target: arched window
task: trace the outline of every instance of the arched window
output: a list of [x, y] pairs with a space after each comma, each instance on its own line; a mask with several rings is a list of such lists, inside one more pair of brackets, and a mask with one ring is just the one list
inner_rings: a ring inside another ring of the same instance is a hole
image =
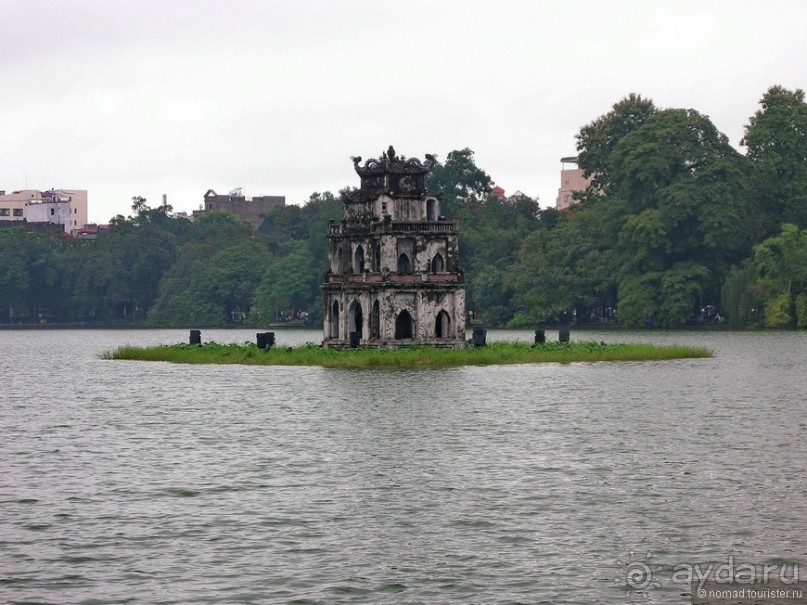
[[341, 273], [343, 269], [343, 253], [341, 245], [337, 244], [338, 248], [337, 249], [336, 259], [337, 264], [335, 272], [337, 273]]
[[413, 339], [413, 321], [409, 312], [405, 310], [401, 311], [396, 319], [395, 330], [395, 340], [409, 339]]
[[381, 263], [381, 247], [380, 243], [377, 239], [373, 244], [373, 251], [371, 264], [372, 266], [372, 270], [377, 272], [380, 271]]
[[435, 338], [450, 338], [450, 318], [448, 314], [445, 310], [441, 310], [437, 315], [435, 327]]
[[426, 202], [426, 215], [427, 221], [437, 221], [437, 201], [433, 198], [429, 198]]
[[339, 338], [339, 305], [338, 301], [334, 301], [331, 308], [330, 319], [330, 338]]
[[411, 263], [409, 258], [406, 253], [401, 253], [399, 257], [398, 256], [397, 271], [399, 273], [411, 273]]
[[358, 301], [354, 300], [349, 307], [348, 316], [348, 323], [349, 333], [357, 332], [360, 338], [363, 336], [363, 315], [361, 306]]
[[355, 250], [353, 262], [353, 269], [354, 273], [363, 273], [365, 266], [365, 259], [364, 250], [362, 245], [358, 245]]
[[370, 338], [373, 339], [380, 338], [380, 309], [378, 299], [373, 304], [370, 321]]
[[433, 258], [431, 264], [431, 273], [440, 273], [444, 272], [445, 268], [445, 263], [442, 255], [438, 252]]

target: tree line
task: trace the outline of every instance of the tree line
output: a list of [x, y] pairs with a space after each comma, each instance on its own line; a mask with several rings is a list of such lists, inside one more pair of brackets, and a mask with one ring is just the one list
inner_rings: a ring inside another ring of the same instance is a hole
[[[611, 323], [627, 326], [677, 327], [689, 323], [723, 322], [731, 326], [807, 327], [807, 108], [802, 91], [773, 86], [762, 97], [759, 109], [749, 118], [742, 143], [746, 153], [737, 152], [706, 116], [692, 109], [663, 109], [639, 95], [628, 95], [577, 134], [578, 163], [592, 181], [587, 190], [576, 193], [577, 203], [565, 212], [540, 207], [538, 200], [522, 195], [499, 199], [491, 194], [494, 179], [475, 163], [472, 149], [453, 150], [427, 175], [427, 188], [441, 195], [443, 214], [460, 221], [460, 259], [467, 282], [467, 307], [471, 320], [497, 326], [532, 327], [542, 322]], [[294, 318], [318, 327], [322, 320], [320, 285], [327, 266], [327, 223], [343, 217], [342, 193], [313, 193], [305, 203], [272, 209], [258, 230], [224, 212], [206, 212], [193, 222], [172, 216], [170, 205], [151, 208], [143, 198], [133, 197], [130, 217], [117, 216], [95, 240], [69, 239], [58, 233], [31, 233], [12, 228], [0, 229], [0, 323], [35, 322], [129, 323], [157, 326], [260, 325]]]

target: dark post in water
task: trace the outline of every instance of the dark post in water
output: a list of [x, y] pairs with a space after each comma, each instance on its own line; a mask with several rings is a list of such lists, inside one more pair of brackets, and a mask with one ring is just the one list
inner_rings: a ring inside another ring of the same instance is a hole
[[256, 344], [259, 349], [264, 349], [271, 348], [275, 343], [275, 337], [274, 332], [263, 332], [261, 333], [256, 333]]
[[189, 345], [201, 345], [201, 330], [190, 330], [189, 341]]

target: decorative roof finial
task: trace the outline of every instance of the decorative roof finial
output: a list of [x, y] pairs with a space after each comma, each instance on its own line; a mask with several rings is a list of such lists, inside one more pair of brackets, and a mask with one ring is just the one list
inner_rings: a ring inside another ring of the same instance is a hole
[[387, 155], [391, 161], [392, 160], [395, 158], [395, 151], [393, 146], [391, 144], [388, 149]]

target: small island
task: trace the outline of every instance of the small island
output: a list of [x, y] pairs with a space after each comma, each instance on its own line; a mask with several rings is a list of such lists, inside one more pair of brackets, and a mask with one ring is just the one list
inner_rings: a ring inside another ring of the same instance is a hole
[[600, 362], [615, 361], [650, 361], [712, 357], [712, 352], [706, 348], [680, 345], [657, 345], [642, 343], [618, 343], [584, 342], [556, 342], [533, 345], [521, 342], [492, 342], [483, 347], [445, 348], [430, 346], [414, 346], [403, 348], [366, 348], [342, 349], [324, 348], [315, 344], [293, 347], [258, 348], [257, 344], [219, 344], [211, 342], [200, 345], [179, 344], [148, 347], [125, 346], [104, 354], [104, 359], [154, 361], [193, 364], [231, 364], [281, 366], [317, 366], [335, 368], [372, 368], [395, 367], [417, 368], [544, 363]]

